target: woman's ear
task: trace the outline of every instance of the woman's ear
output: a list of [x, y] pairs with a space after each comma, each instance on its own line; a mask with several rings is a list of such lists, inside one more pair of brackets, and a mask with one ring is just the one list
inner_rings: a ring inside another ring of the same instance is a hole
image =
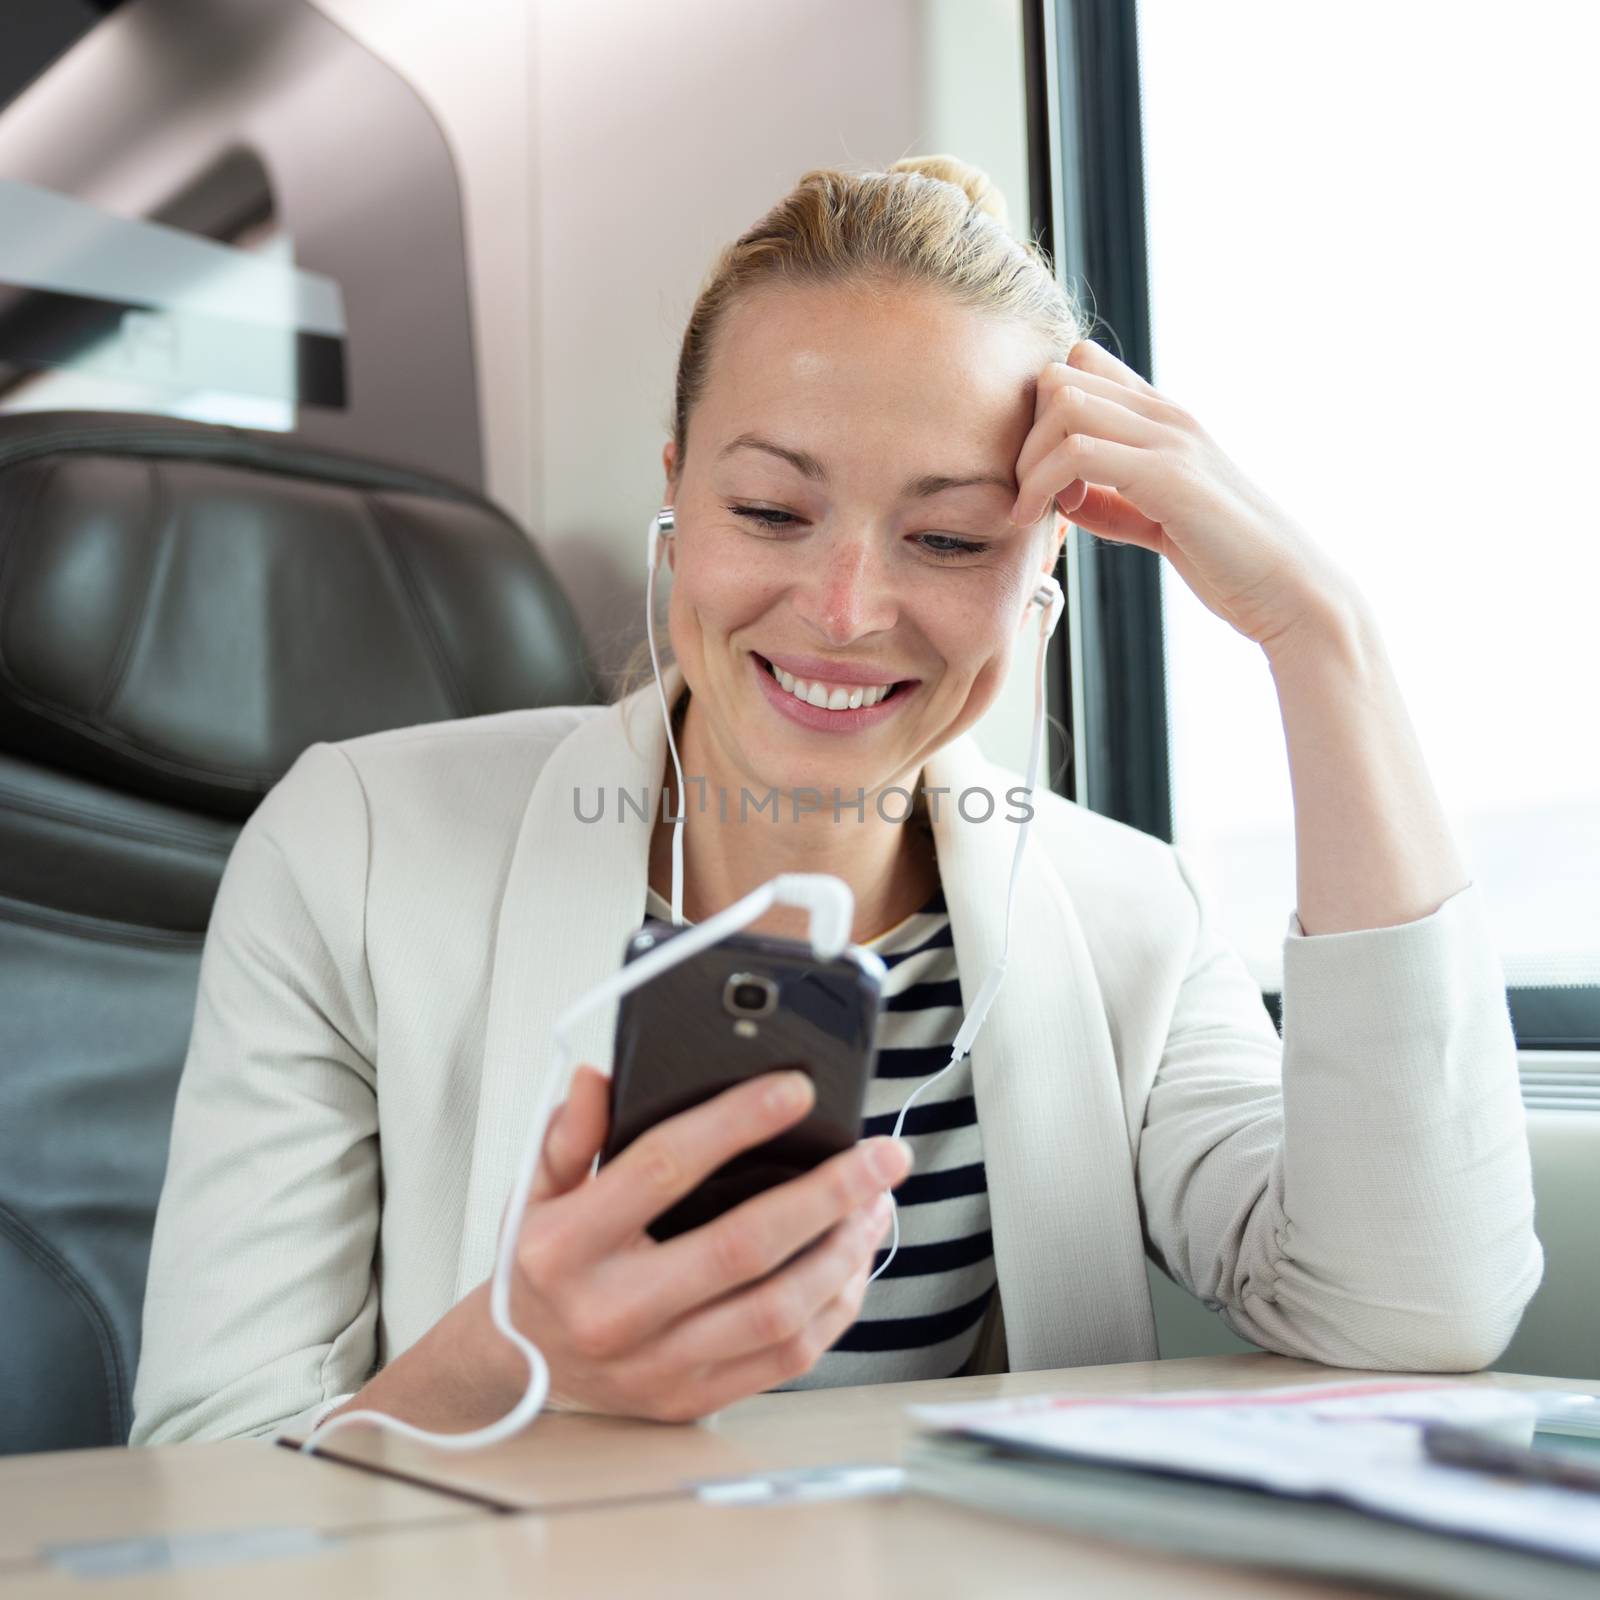
[[1052, 571], [1059, 558], [1063, 543], [1070, 524], [1070, 519], [1058, 511], [1056, 517], [1056, 524], [1053, 536], [1053, 546], [1050, 565]]
[[1043, 548], [1044, 559], [1039, 569], [1042, 574], [1054, 574], [1058, 565], [1062, 548], [1069, 525], [1069, 519], [1057, 511], [1054, 529], [1046, 535]]
[[[662, 459], [666, 483], [661, 505], [674, 505], [676, 493], [675, 472], [677, 461], [677, 452], [675, 442], [669, 439], [664, 445]], [[670, 571], [675, 571], [675, 539], [670, 537], [665, 540], [667, 548], [667, 563]]]

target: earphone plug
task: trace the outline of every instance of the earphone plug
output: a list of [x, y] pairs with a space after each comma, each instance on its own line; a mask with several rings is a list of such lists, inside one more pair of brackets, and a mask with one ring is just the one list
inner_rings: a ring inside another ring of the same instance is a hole
[[655, 569], [660, 541], [673, 535], [676, 530], [675, 509], [669, 505], [659, 509], [652, 517], [647, 527], [647, 571], [653, 573]]
[[833, 960], [848, 944], [854, 906], [852, 891], [840, 878], [829, 874], [779, 874], [773, 881], [775, 901], [804, 908], [810, 911], [810, 941], [813, 953], [820, 960]]

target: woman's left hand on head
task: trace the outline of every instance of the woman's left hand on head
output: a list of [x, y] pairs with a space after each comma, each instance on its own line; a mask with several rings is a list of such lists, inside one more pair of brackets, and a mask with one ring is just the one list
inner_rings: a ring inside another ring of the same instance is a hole
[[1269, 652], [1349, 611], [1356, 598], [1351, 580], [1329, 555], [1239, 471], [1194, 418], [1099, 344], [1083, 339], [1072, 348], [1068, 363], [1047, 364], [1037, 381], [1035, 418], [1016, 465], [1019, 493], [1011, 518], [1032, 527], [1053, 504], [1076, 525], [1111, 542], [1136, 544], [1165, 556], [1205, 606]]

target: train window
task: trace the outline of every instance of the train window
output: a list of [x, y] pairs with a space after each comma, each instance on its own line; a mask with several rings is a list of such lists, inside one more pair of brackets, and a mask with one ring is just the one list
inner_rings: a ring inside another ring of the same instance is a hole
[[[1530, 1039], [1516, 994], [1587, 995], [1579, 1033], [1593, 1029], [1600, 973], [1600, 763], [1592, 730], [1593, 610], [1600, 597], [1600, 538], [1591, 496], [1592, 371], [1600, 364], [1600, 313], [1590, 280], [1589, 202], [1600, 109], [1588, 82], [1600, 44], [1600, 15], [1560, 0], [1526, 0], [1511, 23], [1499, 7], [1404, 7], [1377, 0], [1303, 9], [1267, 0], [1141, 0], [1137, 10], [1153, 382], [1193, 412], [1246, 471], [1343, 564], [1372, 603], [1467, 865], [1489, 903], [1523, 1044], [1581, 1039]], [[1221, 626], [1162, 563], [1173, 841], [1199, 862], [1224, 904], [1232, 936], [1268, 990], [1281, 985], [1281, 943], [1295, 888], [1292, 794], [1274, 688], [1257, 648]]]

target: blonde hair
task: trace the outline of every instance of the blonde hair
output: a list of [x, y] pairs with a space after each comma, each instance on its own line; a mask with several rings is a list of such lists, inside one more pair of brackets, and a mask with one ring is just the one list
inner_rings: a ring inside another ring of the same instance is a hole
[[[769, 286], [833, 284], [876, 291], [919, 285], [941, 290], [962, 306], [1034, 329], [1046, 353], [1040, 361], [1063, 360], [1087, 332], [1083, 315], [1067, 290], [1059, 284], [1046, 253], [1035, 242], [1018, 240], [1007, 230], [1007, 202], [985, 173], [953, 156], [940, 154], [899, 159], [886, 171], [849, 172], [821, 167], [805, 172], [792, 192], [718, 255], [703, 284], [681, 341], [671, 421], [676, 477], [684, 469], [689, 418], [707, 388], [717, 335], [731, 307], [750, 292]], [[648, 645], [641, 641], [622, 671], [617, 698], [625, 697], [649, 678]]]

